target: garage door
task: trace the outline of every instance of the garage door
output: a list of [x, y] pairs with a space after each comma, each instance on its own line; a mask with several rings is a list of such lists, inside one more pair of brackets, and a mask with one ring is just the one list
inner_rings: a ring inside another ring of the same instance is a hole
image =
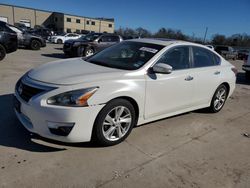
[[8, 18], [4, 17], [1, 17], [0, 15], [0, 21], [2, 21], [8, 23]]

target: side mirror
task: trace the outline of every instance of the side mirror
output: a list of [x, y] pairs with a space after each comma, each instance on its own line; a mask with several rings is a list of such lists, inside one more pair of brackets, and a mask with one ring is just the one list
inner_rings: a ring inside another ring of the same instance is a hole
[[152, 71], [155, 73], [168, 74], [172, 73], [172, 69], [173, 70], [172, 66], [171, 66], [167, 64], [161, 63], [157, 63], [159, 64], [155, 64], [152, 68]]

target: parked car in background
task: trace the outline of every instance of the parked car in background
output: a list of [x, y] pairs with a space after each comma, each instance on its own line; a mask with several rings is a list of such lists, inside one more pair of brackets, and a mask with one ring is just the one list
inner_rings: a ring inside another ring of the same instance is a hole
[[248, 55], [250, 51], [245, 49], [241, 49], [243, 50], [239, 50], [238, 53], [238, 59], [241, 60], [247, 60], [248, 56]]
[[76, 56], [81, 57], [81, 56], [86, 57], [93, 55], [93, 54], [102, 50], [113, 45], [122, 41], [123, 40], [122, 37], [116, 34], [109, 34], [95, 33], [91, 33], [87, 35], [76, 40], [69, 40], [64, 43], [63, 52], [64, 50], [65, 55], [76, 57]]
[[43, 137], [64, 142], [86, 142], [94, 139], [101, 145], [109, 146], [122, 142], [130, 133], [133, 127], [153, 121], [202, 108], [207, 108], [214, 113], [219, 112], [235, 89], [236, 75], [236, 68], [215, 52], [202, 45], [181, 41], [166, 41], [150, 39], [135, 39], [121, 42], [87, 58], [80, 58], [66, 59], [42, 65], [26, 73], [16, 84], [14, 104], [16, 115], [26, 129]]
[[247, 61], [246, 59], [243, 65], [242, 68], [246, 73], [246, 78], [249, 79], [250, 79], [250, 51], [247, 57]]
[[18, 46], [21, 47], [29, 48], [33, 50], [40, 50], [41, 47], [45, 47], [46, 46], [46, 42], [42, 37], [38, 35], [32, 34], [26, 31], [22, 31], [16, 27], [11, 25], [8, 25], [8, 27], [12, 30], [17, 33], [18, 41]]
[[0, 21], [0, 61], [4, 59], [6, 55], [6, 54], [11, 53], [17, 50], [18, 45], [17, 38], [17, 34], [9, 28], [7, 23]]
[[232, 47], [228, 46], [216, 46], [215, 49], [216, 52], [218, 53], [226, 59], [231, 59], [236, 60], [237, 58], [237, 53]]
[[77, 39], [81, 37], [81, 35], [74, 33], [67, 33], [65, 34], [53, 36], [51, 38], [51, 42], [54, 43], [63, 44], [66, 40]]
[[52, 31], [50, 29], [44, 28], [37, 28], [35, 29], [29, 33], [41, 36], [43, 39], [48, 40], [49, 40], [49, 39], [52, 35]]

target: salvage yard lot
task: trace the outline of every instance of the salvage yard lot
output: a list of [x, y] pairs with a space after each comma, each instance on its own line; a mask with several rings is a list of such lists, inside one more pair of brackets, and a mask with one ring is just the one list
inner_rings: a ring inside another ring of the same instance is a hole
[[0, 187], [130, 187], [231, 187], [250, 187], [250, 139], [241, 135], [245, 133], [250, 133], [250, 82], [245, 80], [244, 73], [241, 69], [242, 61], [232, 61], [239, 71], [236, 89], [233, 95], [227, 102], [222, 111], [216, 114], [212, 114], [202, 111], [192, 112], [154, 122], [135, 128], [125, 142], [112, 147], [97, 147], [89, 143], [75, 144], [63, 144], [42, 139], [38, 137], [31, 137], [17, 120], [12, 109], [12, 95], [16, 81], [28, 70], [47, 62], [64, 58], [61, 45], [48, 44], [46, 48], [36, 51], [22, 49], [10, 55], [0, 63], [0, 181]]

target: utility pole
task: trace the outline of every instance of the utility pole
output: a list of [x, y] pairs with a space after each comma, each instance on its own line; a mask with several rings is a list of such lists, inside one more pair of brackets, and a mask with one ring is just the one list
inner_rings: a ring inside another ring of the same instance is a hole
[[205, 31], [203, 43], [205, 43], [206, 38], [208, 29], [208, 27], [206, 27], [206, 31]]

